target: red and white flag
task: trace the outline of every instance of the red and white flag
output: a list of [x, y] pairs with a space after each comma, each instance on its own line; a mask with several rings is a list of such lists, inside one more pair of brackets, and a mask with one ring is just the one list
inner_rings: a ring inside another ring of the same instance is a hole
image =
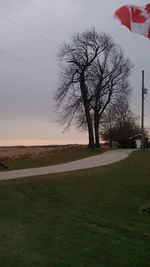
[[132, 5], [126, 5], [119, 8], [115, 13], [115, 17], [116, 17], [120, 20], [121, 24], [125, 25], [131, 32], [143, 35], [150, 39], [150, 3], [146, 5], [147, 6], [140, 7]]

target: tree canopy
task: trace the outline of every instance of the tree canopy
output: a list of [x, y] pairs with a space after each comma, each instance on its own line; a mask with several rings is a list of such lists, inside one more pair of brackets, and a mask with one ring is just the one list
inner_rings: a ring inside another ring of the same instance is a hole
[[128, 78], [133, 66], [128, 58], [125, 58], [123, 51], [120, 46], [115, 43], [110, 35], [103, 33], [98, 34], [94, 29], [73, 36], [70, 43], [66, 43], [61, 46], [58, 56], [59, 58], [61, 67], [59, 85], [55, 95], [55, 99], [60, 112], [59, 115], [59, 121], [68, 127], [73, 123], [78, 127], [82, 127], [87, 129], [89, 138], [89, 147], [93, 148], [100, 145], [99, 138], [100, 140], [100, 123], [104, 112], [110, 103], [114, 103], [120, 94], [127, 94], [129, 86], [125, 86], [128, 84]]

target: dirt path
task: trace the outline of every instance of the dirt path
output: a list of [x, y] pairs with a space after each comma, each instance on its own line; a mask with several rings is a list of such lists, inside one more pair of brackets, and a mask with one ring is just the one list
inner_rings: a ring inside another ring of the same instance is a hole
[[26, 177], [42, 175], [49, 174], [65, 172], [79, 170], [91, 168], [108, 165], [117, 162], [126, 158], [134, 151], [130, 149], [119, 149], [117, 150], [108, 151], [106, 152], [98, 155], [83, 159], [68, 163], [45, 167], [34, 168], [17, 170], [11, 171], [6, 171], [0, 172], [0, 180], [6, 180], [19, 178]]

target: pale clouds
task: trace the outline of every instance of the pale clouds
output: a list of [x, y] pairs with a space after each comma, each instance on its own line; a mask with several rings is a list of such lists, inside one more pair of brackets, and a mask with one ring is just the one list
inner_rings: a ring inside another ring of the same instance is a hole
[[[134, 96], [132, 100], [133, 111], [140, 116], [141, 94], [141, 70], [145, 68], [146, 80], [146, 87], [150, 87], [149, 65], [150, 41], [143, 37], [131, 33], [124, 27], [119, 25], [118, 21], [114, 20], [113, 16], [116, 9], [125, 2], [121, 0], [109, 1], [111, 0], [54, 0], [0, 0], [0, 14], [3, 14], [23, 25], [31, 29], [35, 34], [32, 33], [0, 17], [0, 30], [1, 42], [0, 49], [33, 63], [47, 68], [47, 72], [33, 66], [26, 64], [0, 52], [0, 77], [1, 81], [0, 94], [0, 116], [1, 126], [0, 139], [7, 139], [8, 140], [17, 138], [21, 140], [30, 139], [49, 139], [52, 143], [56, 139], [62, 142], [82, 140], [86, 141], [86, 133], [81, 134], [74, 130], [63, 134], [63, 129], [55, 124], [56, 118], [53, 98], [53, 94], [57, 87], [58, 71], [57, 59], [56, 55], [60, 46], [64, 41], [68, 41], [74, 33], [83, 31], [95, 27], [98, 32], [105, 31], [113, 36], [115, 41], [122, 46], [127, 56], [130, 57], [135, 66], [134, 70], [131, 77], [131, 82], [134, 89]], [[145, 115], [147, 127], [150, 127], [150, 109], [148, 103], [150, 100], [150, 95], [146, 101], [146, 110]], [[44, 35], [49, 41], [42, 39], [36, 33]], [[134, 0], [134, 4], [141, 5], [141, 1]], [[142, 5], [146, 5], [147, 1], [142, 1]], [[130, 0], [126, 0], [126, 3], [131, 3]]]

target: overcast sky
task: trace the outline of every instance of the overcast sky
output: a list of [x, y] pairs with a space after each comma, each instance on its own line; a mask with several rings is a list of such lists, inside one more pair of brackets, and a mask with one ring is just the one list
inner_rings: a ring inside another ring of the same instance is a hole
[[[136, 115], [141, 115], [141, 70], [145, 69], [145, 86], [150, 89], [150, 42], [149, 40], [142, 36], [131, 33], [125, 27], [120, 25], [118, 21], [114, 19], [114, 11], [124, 4], [146, 5], [147, 1], [134, 1], [134, 2], [118, 0], [113, 1], [109, 0], [54, 0], [0, 0], [0, 37], [1, 41], [0, 48], [0, 121], [1, 125], [0, 132], [0, 145], [27, 144], [82, 143], [87, 141], [86, 133], [81, 133], [72, 128], [71, 130], [64, 133], [62, 127], [58, 126], [56, 122], [55, 105], [53, 98], [54, 93], [57, 87], [58, 73], [57, 53], [61, 44], [65, 41], [69, 41], [70, 37], [75, 33], [84, 31], [95, 27], [98, 32], [104, 31], [112, 35], [115, 41], [123, 47], [126, 56], [129, 57], [135, 66], [131, 76], [131, 84], [133, 88], [133, 96], [131, 100], [132, 109]], [[149, 95], [146, 99], [145, 104], [145, 126], [150, 129], [150, 90]]]

